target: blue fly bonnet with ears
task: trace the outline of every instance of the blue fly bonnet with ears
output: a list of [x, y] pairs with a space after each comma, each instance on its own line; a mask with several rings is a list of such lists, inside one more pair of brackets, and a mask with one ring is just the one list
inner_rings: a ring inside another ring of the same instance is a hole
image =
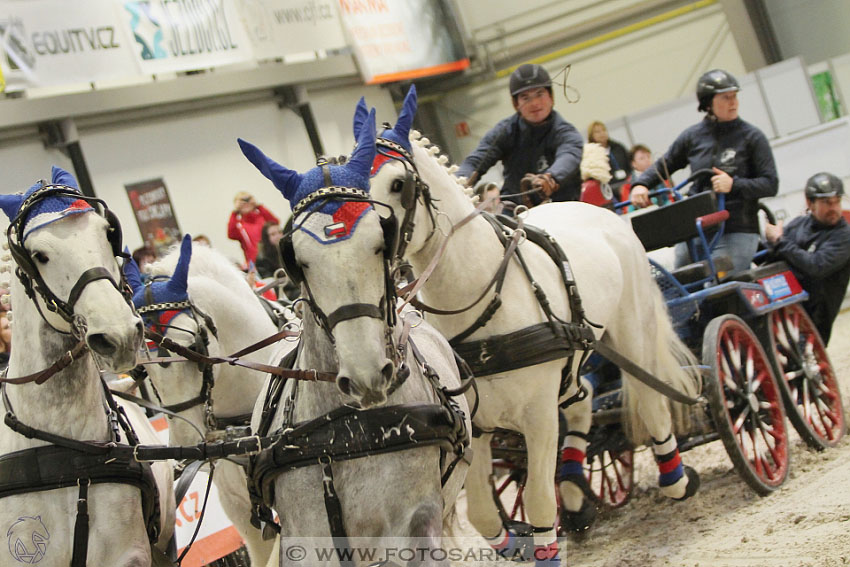
[[[124, 269], [125, 276], [133, 292], [133, 305], [137, 310], [147, 305], [167, 303], [179, 303], [188, 301], [188, 273], [192, 252], [192, 244], [191, 235], [185, 234], [181, 243], [179, 259], [172, 275], [166, 279], [159, 279], [152, 281], [147, 287], [142, 281], [138, 265], [131, 259], [125, 262]], [[187, 308], [160, 311], [157, 315], [144, 313], [145, 322], [149, 325], [156, 321], [161, 325], [166, 325], [174, 316]]]
[[[386, 141], [399, 146], [407, 152], [408, 156], [412, 156], [412, 147], [409, 139], [409, 135], [417, 109], [417, 97], [415, 85], [411, 86], [405, 98], [397, 121], [394, 127], [385, 129], [379, 134], [380, 141]], [[353, 122], [353, 130], [356, 138], [365, 126], [368, 113], [365, 100], [362, 96], [356, 107]], [[380, 154], [375, 159], [370, 175], [375, 175], [389, 159]]]
[[[298, 210], [299, 203], [326, 187], [358, 189], [368, 194], [369, 188], [370, 170], [375, 153], [375, 109], [367, 114], [357, 139], [357, 145], [346, 165], [325, 165], [314, 168], [302, 174], [281, 165], [269, 158], [255, 146], [242, 139], [238, 140], [242, 152], [263, 175], [268, 178], [289, 202], [296, 215], [297, 226], [322, 244], [329, 244], [347, 239], [352, 235], [360, 219], [371, 206], [368, 202], [347, 200], [336, 198], [326, 199], [318, 198], [302, 210]], [[326, 184], [326, 174], [330, 179]]]
[[[40, 200], [30, 208], [26, 222], [20, 238], [22, 243], [32, 231], [71, 215], [92, 211], [93, 207], [86, 201], [68, 196], [57, 196]], [[11, 222], [16, 217], [24, 201], [36, 191], [46, 185], [58, 185], [79, 192], [77, 182], [71, 174], [61, 168], [53, 165], [51, 183], [40, 181], [31, 186], [24, 194], [0, 195], [0, 206]]]

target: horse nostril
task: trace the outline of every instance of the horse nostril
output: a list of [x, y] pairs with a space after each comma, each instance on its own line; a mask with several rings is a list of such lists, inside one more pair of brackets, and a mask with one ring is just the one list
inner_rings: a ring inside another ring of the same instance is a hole
[[350, 378], [344, 376], [340, 376], [337, 380], [337, 385], [339, 389], [342, 393], [346, 395], [354, 398], [359, 397], [359, 391]]
[[114, 353], [117, 349], [116, 345], [107, 338], [105, 334], [98, 333], [87, 336], [87, 343], [90, 349], [96, 353], [104, 356], [108, 356]]
[[393, 362], [387, 362], [382, 369], [381, 372], [385, 384], [389, 383], [393, 376], [395, 369]]

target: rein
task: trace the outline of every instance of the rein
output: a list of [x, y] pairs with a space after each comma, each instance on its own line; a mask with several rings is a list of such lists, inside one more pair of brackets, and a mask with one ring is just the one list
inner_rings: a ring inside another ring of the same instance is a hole
[[0, 377], [0, 384], [10, 384], [17, 385], [35, 382], [39, 386], [56, 374], [69, 366], [87, 350], [87, 346], [84, 340], [79, 340], [71, 350], [67, 351], [55, 362], [50, 366], [40, 371], [21, 377], [10, 378]]
[[336, 374], [312, 370], [292, 370], [239, 359], [241, 357], [286, 338], [300, 336], [299, 332], [285, 329], [229, 356], [213, 357], [201, 354], [170, 339], [156, 332], [146, 328], [145, 336], [163, 348], [181, 355], [177, 357], [155, 357], [140, 363], [144, 365], [156, 363], [183, 362], [190, 361], [195, 363], [212, 365], [225, 363], [230, 365], [239, 366], [271, 374], [285, 378], [290, 378], [303, 381], [315, 381], [332, 382], [336, 380]]

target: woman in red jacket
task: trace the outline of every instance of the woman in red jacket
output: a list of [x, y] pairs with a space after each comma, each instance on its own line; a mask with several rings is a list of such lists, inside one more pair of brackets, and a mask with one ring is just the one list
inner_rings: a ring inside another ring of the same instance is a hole
[[238, 192], [234, 199], [234, 209], [230, 216], [228, 227], [228, 237], [239, 242], [245, 256], [246, 266], [250, 267], [255, 262], [258, 251], [258, 244], [261, 238], [262, 227], [267, 222], [280, 223], [279, 219], [262, 205], [257, 204], [253, 196], [246, 192]]

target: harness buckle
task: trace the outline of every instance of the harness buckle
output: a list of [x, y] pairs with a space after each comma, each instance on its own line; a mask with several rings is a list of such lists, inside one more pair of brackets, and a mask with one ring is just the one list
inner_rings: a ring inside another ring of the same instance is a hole
[[138, 444], [133, 447], [133, 457], [135, 461], [139, 463], [150, 462], [155, 462], [155, 459], [145, 459], [139, 458], [138, 453], [139, 448], [141, 447]]
[[249, 440], [256, 440], [256, 449], [242, 454], [242, 455], [247, 456], [254, 456], [258, 455], [263, 451], [262, 442], [262, 438], [258, 435], [251, 436], [235, 440], [237, 447], [244, 441]]

